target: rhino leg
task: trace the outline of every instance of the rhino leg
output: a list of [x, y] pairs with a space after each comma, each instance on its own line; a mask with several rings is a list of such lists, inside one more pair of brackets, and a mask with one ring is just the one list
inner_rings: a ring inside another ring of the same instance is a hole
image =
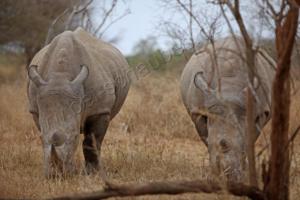
[[37, 113], [32, 113], [34, 112], [31, 113], [35, 124], [39, 131], [41, 131], [40, 125], [39, 122], [39, 117]]
[[107, 114], [102, 114], [98, 115], [95, 115], [88, 118], [85, 124], [84, 136], [83, 145], [83, 152], [84, 154], [87, 173], [90, 173], [94, 171], [98, 171], [100, 168], [100, 157], [101, 145], [107, 130], [109, 124], [110, 118], [111, 117]]
[[199, 136], [200, 136], [201, 140], [205, 143], [206, 147], [208, 145], [207, 140], [208, 135], [207, 122], [207, 118], [206, 116], [198, 115], [192, 115], [192, 120], [194, 123]]

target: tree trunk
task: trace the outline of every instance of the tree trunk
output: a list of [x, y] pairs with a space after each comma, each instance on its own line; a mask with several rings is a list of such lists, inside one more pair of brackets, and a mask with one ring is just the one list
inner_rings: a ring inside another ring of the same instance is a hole
[[278, 200], [289, 200], [289, 172], [290, 164], [289, 155], [288, 142], [289, 119], [290, 105], [290, 81], [289, 76], [290, 70], [291, 56], [296, 33], [299, 13], [297, 8], [291, 6], [286, 17], [282, 23], [281, 21], [276, 23], [276, 34], [277, 64], [277, 68], [272, 89], [272, 121], [271, 144], [271, 152], [267, 183], [265, 183], [265, 187], [267, 199]]

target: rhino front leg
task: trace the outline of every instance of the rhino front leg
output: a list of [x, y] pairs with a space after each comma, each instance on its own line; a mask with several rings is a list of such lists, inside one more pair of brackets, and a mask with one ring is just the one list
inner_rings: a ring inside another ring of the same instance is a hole
[[39, 117], [38, 113], [34, 112], [31, 112], [34, 122], [39, 131], [41, 131], [40, 125], [39, 122]]
[[206, 146], [208, 145], [207, 140], [208, 135], [207, 122], [207, 118], [206, 116], [198, 115], [192, 115], [192, 121], [194, 122], [197, 132], [201, 139], [205, 144]]
[[83, 143], [83, 151], [85, 159], [85, 162], [87, 173], [92, 173], [90, 172], [98, 171], [100, 168], [100, 159], [101, 145], [107, 130], [110, 120], [110, 116], [107, 114], [102, 114], [98, 115], [95, 115], [88, 118], [85, 124], [84, 138]]

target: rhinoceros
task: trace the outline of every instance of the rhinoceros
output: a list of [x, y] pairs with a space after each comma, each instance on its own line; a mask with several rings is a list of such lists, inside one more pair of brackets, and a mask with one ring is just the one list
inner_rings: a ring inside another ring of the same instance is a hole
[[[198, 51], [190, 58], [183, 71], [181, 78], [181, 95], [185, 106], [191, 118], [200, 137], [208, 149], [210, 164], [213, 175], [223, 175], [227, 180], [236, 181], [244, 181], [246, 176], [245, 169], [247, 161], [246, 156], [246, 124], [245, 120], [246, 116], [246, 90], [248, 83], [247, 66], [244, 59], [245, 46], [241, 38], [228, 37], [219, 40], [215, 42], [215, 54], [210, 43]], [[257, 105], [255, 110], [256, 140], [261, 130], [270, 118], [271, 90], [272, 81], [274, 76], [274, 60], [265, 51], [261, 50], [256, 57], [256, 65], [257, 71], [252, 88]]]
[[99, 158], [102, 142], [110, 122], [119, 111], [126, 98], [130, 85], [130, 79], [128, 76], [129, 65], [118, 49], [109, 44], [94, 37], [80, 27], [73, 31], [65, 31], [54, 38], [51, 43], [43, 48], [35, 55], [28, 68], [28, 78], [29, 76], [28, 88], [29, 110], [33, 117], [35, 123], [40, 132], [43, 148], [45, 173], [47, 177], [51, 177], [57, 174], [68, 174], [74, 172], [74, 154], [80, 142], [80, 133], [84, 134], [83, 144], [82, 145], [86, 169], [88, 173], [99, 170], [100, 166], [100, 158]]

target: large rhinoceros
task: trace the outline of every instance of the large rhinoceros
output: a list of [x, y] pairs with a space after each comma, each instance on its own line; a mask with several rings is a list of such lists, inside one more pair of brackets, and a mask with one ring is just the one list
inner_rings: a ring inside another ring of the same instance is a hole
[[29, 109], [37, 126], [41, 133], [41, 139], [43, 144], [45, 173], [47, 177], [55, 175], [57, 172], [72, 172], [74, 169], [74, 154], [79, 143], [79, 134], [84, 132], [83, 149], [87, 171], [90, 172], [99, 169], [100, 165], [99, 156], [102, 142], [110, 121], [119, 111], [127, 95], [130, 84], [130, 80], [128, 76], [128, 63], [122, 55], [116, 48], [109, 44], [97, 39], [79, 27], [74, 32], [66, 31], [54, 38], [52, 42], [37, 53], [28, 68], [28, 72], [29, 82], [28, 87]]
[[[237, 181], [243, 181], [245, 177], [244, 171], [246, 162], [246, 126], [245, 122], [246, 114], [246, 88], [248, 84], [247, 66], [244, 59], [245, 46], [240, 38], [234, 39], [230, 37], [215, 42], [215, 55], [211, 44], [202, 48], [198, 53], [194, 54], [186, 65], [181, 78], [181, 92], [184, 104], [202, 140], [208, 148], [212, 172], [217, 175], [224, 174], [228, 180]], [[274, 74], [273, 60], [266, 52], [262, 51], [256, 57], [257, 74], [252, 89], [256, 91], [254, 95], [257, 103], [257, 108], [255, 111], [257, 135], [270, 118], [271, 86]]]

